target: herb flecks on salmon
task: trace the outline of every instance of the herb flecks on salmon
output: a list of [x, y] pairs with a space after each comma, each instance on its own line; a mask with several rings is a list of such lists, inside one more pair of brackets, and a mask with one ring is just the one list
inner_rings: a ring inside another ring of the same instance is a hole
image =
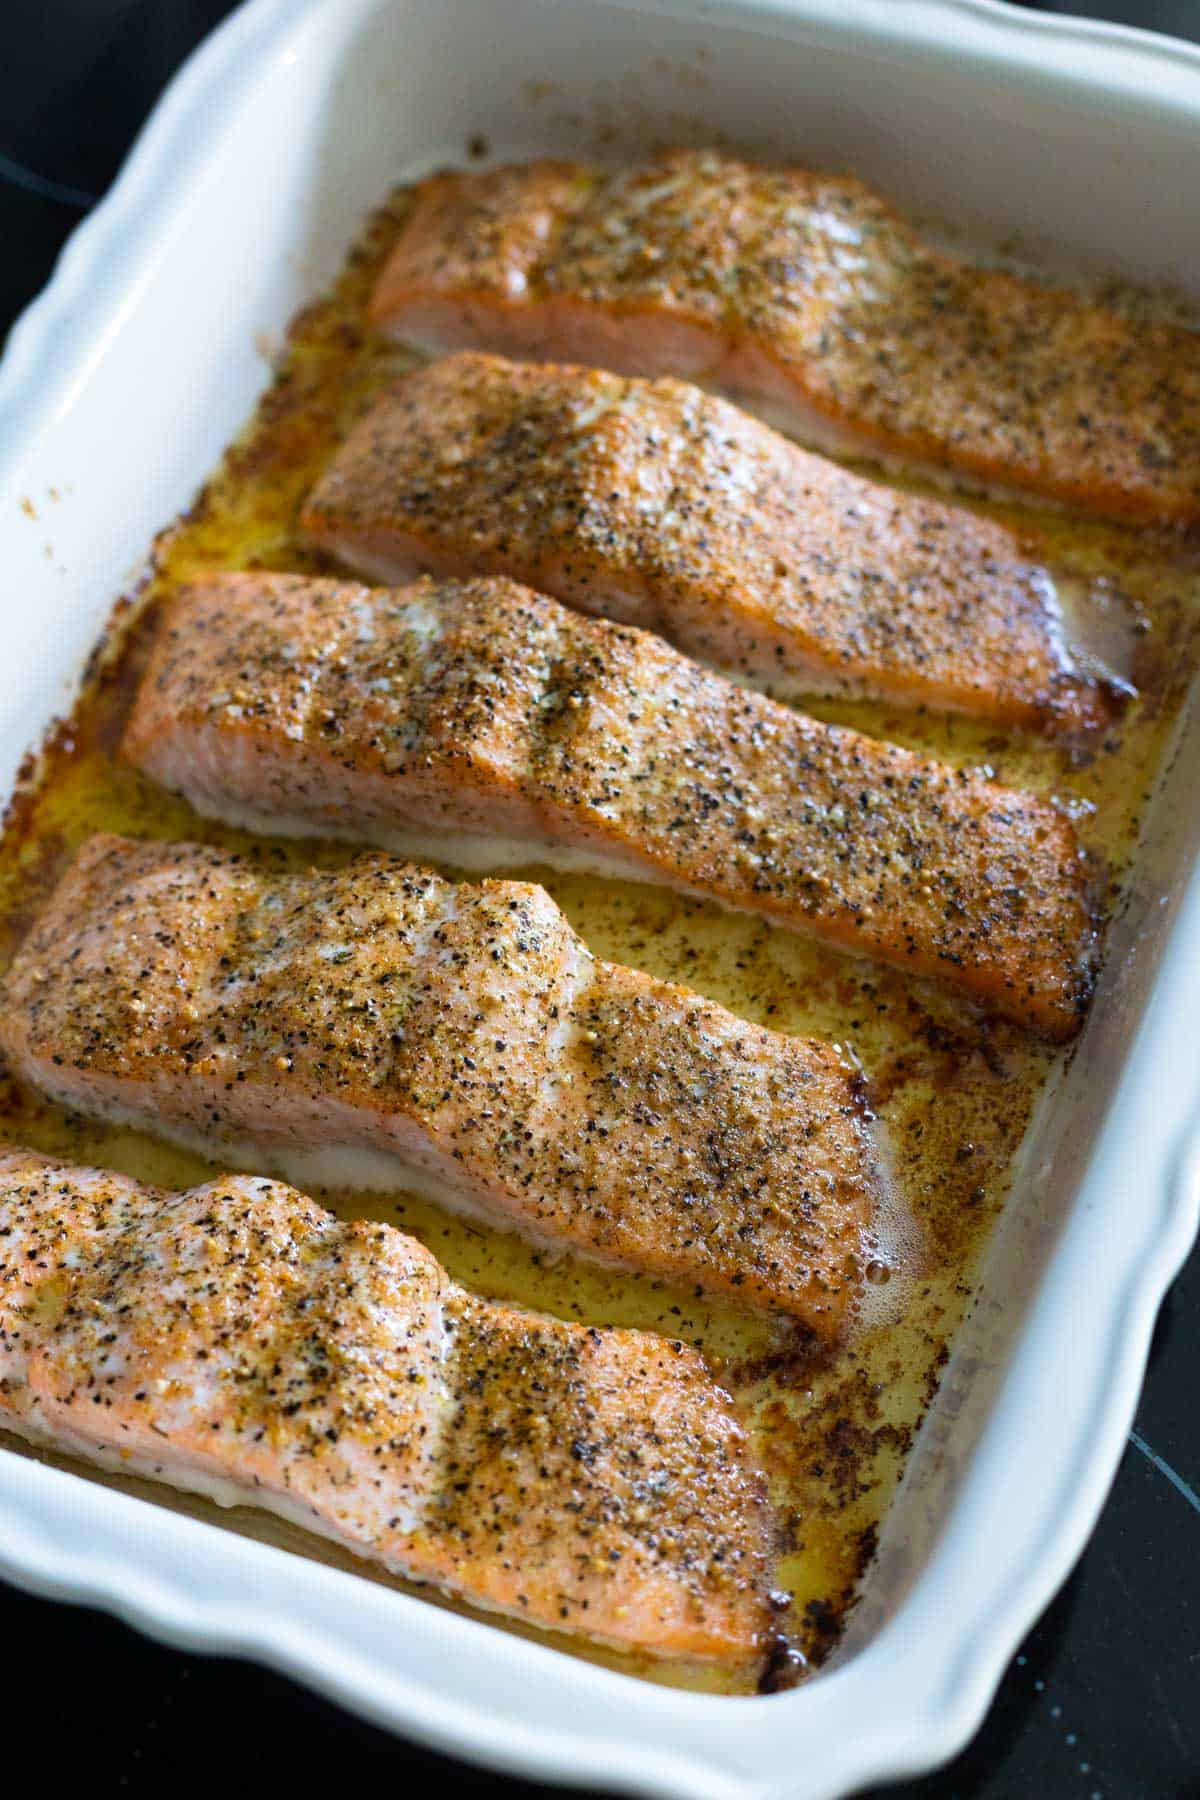
[[834, 1046], [753, 1026], [688, 990], [592, 957], [543, 888], [517, 882], [456, 886], [423, 869], [371, 852], [335, 872], [271, 874], [245, 858], [200, 847], [98, 836], [78, 854], [18, 953], [1, 991], [0, 1042], [18, 1074], [56, 1100], [185, 1142], [222, 1161], [344, 1186], [418, 1187], [543, 1245], [704, 1289], [748, 1308], [795, 1318], [827, 1340], [839, 1334], [861, 1296], [880, 1182], [855, 1071]]
[[710, 151], [683, 151], [616, 172], [560, 161], [433, 176], [418, 186], [416, 205], [376, 289], [372, 311], [377, 325], [417, 346], [438, 351], [470, 346], [516, 354], [572, 358], [636, 374], [668, 373], [703, 379], [756, 403], [804, 437], [1031, 492], [1108, 517], [1191, 523], [1200, 517], [1200, 335], [1176, 324], [1142, 319], [1075, 290], [954, 255], [927, 242], [878, 195], [853, 177], [757, 167]]
[[1088, 996], [1093, 933], [1085, 900], [1085, 868], [1070, 820], [1050, 802], [798, 713], [691, 663], [648, 632], [582, 617], [508, 580], [424, 581], [397, 591], [287, 575], [230, 574], [188, 587], [168, 602], [125, 740], [126, 755], [207, 814], [266, 829], [347, 837], [490, 869], [548, 859], [669, 885], [955, 986], [991, 1010], [1057, 1037], [1075, 1030]]
[[574, 1325], [477, 1298], [454, 1285], [424, 1246], [384, 1223], [339, 1221], [293, 1189], [265, 1180], [228, 1175], [179, 1195], [19, 1151], [0, 1157], [0, 1425], [109, 1466], [273, 1510], [396, 1572], [512, 1618], [650, 1654], [746, 1664], [762, 1656], [770, 1638], [771, 1523], [744, 1429], [699, 1354], [681, 1343], [637, 1331]]
[[584, 367], [517, 363], [465, 352], [405, 374], [380, 398], [344, 444], [302, 509], [301, 526], [309, 540], [369, 576], [396, 581], [419, 573], [511, 575], [578, 608], [659, 631], [687, 653], [781, 697], [834, 692], [971, 715], [1004, 726], [1078, 734], [1112, 719], [1125, 690], [1067, 649], [1054, 579], [1025, 553], [1015, 533], [959, 507], [894, 491], [809, 453], [730, 404], [678, 380], [634, 380]]

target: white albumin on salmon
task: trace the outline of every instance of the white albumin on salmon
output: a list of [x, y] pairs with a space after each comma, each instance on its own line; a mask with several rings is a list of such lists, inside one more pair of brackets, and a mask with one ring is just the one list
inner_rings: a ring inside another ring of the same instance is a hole
[[708, 1290], [748, 1309], [778, 1313], [830, 1341], [844, 1329], [861, 1297], [882, 1183], [855, 1073], [834, 1045], [769, 1032], [686, 989], [592, 957], [543, 888], [517, 882], [456, 886], [423, 869], [371, 852], [335, 872], [271, 873], [244, 858], [196, 846], [102, 836], [81, 850], [22, 945], [0, 992], [0, 1043], [17, 1074], [58, 1101], [184, 1142], [221, 1161], [336, 1186], [415, 1187], [543, 1245]]
[[347, 837], [487, 869], [543, 860], [667, 884], [958, 987], [988, 1008], [1056, 1037], [1076, 1030], [1089, 994], [1092, 938], [1081, 855], [1070, 820], [1053, 804], [795, 712], [693, 664], [647, 632], [582, 617], [506, 579], [420, 583], [395, 591], [282, 574], [230, 574], [190, 586], [168, 601], [124, 741], [125, 755], [206, 814], [256, 829]]
[[770, 1647], [772, 1523], [742, 1425], [700, 1356], [683, 1344], [638, 1331], [571, 1324], [474, 1297], [455, 1285], [422, 1245], [383, 1223], [341, 1223], [295, 1190], [271, 1181], [227, 1175], [180, 1195], [18, 1151], [0, 1156], [0, 1426], [104, 1466], [280, 1514], [395, 1572], [511, 1618], [644, 1653], [754, 1667]]
[[1083, 653], [1067, 649], [1055, 580], [1024, 551], [1015, 532], [957, 506], [897, 492], [811, 454], [731, 405], [683, 382], [634, 380], [586, 367], [510, 363], [499, 357], [465, 353], [405, 373], [380, 397], [343, 446], [301, 510], [301, 528], [309, 540], [370, 577], [396, 582], [420, 573], [510, 575], [579, 609], [656, 630], [688, 654], [782, 698], [805, 693], [844, 693], [974, 716], [999, 725], [1077, 735], [1112, 720], [1128, 688]]
[[1200, 518], [1200, 334], [1174, 323], [1146, 319], [1070, 288], [973, 261], [926, 243], [883, 199], [853, 177], [757, 167], [710, 150], [671, 152], [618, 172], [546, 160], [491, 170], [435, 174], [417, 185], [413, 209], [376, 289], [371, 312], [380, 329], [434, 353], [466, 347], [590, 362], [628, 374], [686, 376], [732, 392], [814, 444], [1020, 490], [1111, 518], [1190, 524]]

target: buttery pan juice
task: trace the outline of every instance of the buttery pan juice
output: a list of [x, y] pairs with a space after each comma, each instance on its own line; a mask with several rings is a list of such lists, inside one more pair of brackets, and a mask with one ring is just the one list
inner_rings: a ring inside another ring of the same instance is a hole
[[[958, 1323], [971, 1302], [979, 1256], [1000, 1207], [1021, 1202], [1008, 1180], [1037, 1096], [1065, 1055], [1004, 1022], [982, 1018], [958, 996], [744, 917], [658, 889], [534, 866], [518, 873], [543, 883], [595, 954], [683, 983], [773, 1030], [828, 1037], [860, 1064], [889, 1180], [877, 1247], [863, 1274], [857, 1326], [838, 1349], [821, 1351], [802, 1334], [664, 1283], [548, 1254], [413, 1195], [318, 1189], [315, 1197], [343, 1217], [378, 1217], [422, 1239], [456, 1280], [480, 1293], [570, 1320], [636, 1326], [684, 1339], [702, 1348], [748, 1418], [780, 1521], [782, 1552], [776, 1585], [791, 1598], [781, 1623], [799, 1651], [790, 1672], [818, 1664], [837, 1639]], [[6, 962], [72, 853], [96, 830], [269, 851], [275, 867], [340, 866], [353, 848], [285, 838], [262, 840], [206, 820], [120, 762], [116, 751], [145, 654], [156, 601], [186, 579], [218, 569], [331, 570], [296, 539], [296, 510], [341, 439], [380, 388], [413, 358], [368, 336], [365, 301], [406, 211], [401, 194], [375, 218], [331, 293], [299, 315], [257, 414], [188, 513], [159, 538], [148, 580], [118, 611], [109, 642], [70, 720], [58, 728], [12, 806], [0, 850], [0, 952]], [[1109, 733], [1081, 748], [995, 735], [975, 724], [854, 702], [810, 706], [820, 716], [1054, 797], [1068, 808], [1103, 880], [1106, 907], [1116, 905], [1194, 661], [1197, 563], [1183, 541], [973, 499], [969, 503], [1019, 528], [1036, 556], [1068, 574], [1069, 620], [1127, 672], [1139, 694]], [[73, 1161], [108, 1166], [169, 1189], [207, 1180], [213, 1166], [137, 1131], [82, 1118], [35, 1096], [3, 1076], [2, 1138]], [[568, 1638], [546, 1637], [558, 1648], [675, 1685], [739, 1692], [745, 1679], [603, 1651]], [[239, 1509], [237, 1529], [390, 1580], [277, 1520]], [[133, 1482], [153, 1499], [211, 1515], [204, 1502]]]

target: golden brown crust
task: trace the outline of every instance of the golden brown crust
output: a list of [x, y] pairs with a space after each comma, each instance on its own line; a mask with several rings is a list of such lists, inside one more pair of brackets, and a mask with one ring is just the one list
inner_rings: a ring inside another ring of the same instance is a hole
[[357, 426], [306, 503], [300, 523], [308, 538], [366, 572], [397, 579], [419, 571], [508, 574], [586, 611], [656, 629], [689, 654], [775, 692], [842, 692], [970, 714], [1005, 725], [1077, 733], [1113, 718], [1115, 691], [1073, 664], [1064, 645], [1052, 578], [1024, 555], [1013, 532], [964, 510], [881, 487], [805, 451], [727, 403], [676, 380], [636, 381], [575, 366], [518, 364], [465, 352], [404, 375]]
[[878, 1182], [853, 1072], [833, 1046], [754, 1027], [686, 989], [592, 959], [543, 889], [516, 882], [456, 887], [423, 869], [370, 853], [334, 873], [268, 875], [240, 857], [187, 844], [141, 843], [104, 835], [81, 850], [24, 944], [4, 984], [0, 1042], [23, 1078], [80, 1108], [135, 1115], [148, 1129], [189, 1133], [222, 1157], [276, 1169], [302, 1148], [378, 1150], [422, 1171], [438, 1190], [537, 1241], [719, 1293], [747, 1307], [792, 1315], [828, 1339], [838, 1334], [860, 1291]]
[[108, 1453], [180, 1486], [196, 1477], [229, 1481], [259, 1503], [278, 1504], [367, 1558], [523, 1621], [657, 1654], [750, 1664], [766, 1648], [771, 1529], [760, 1481], [732, 1407], [695, 1351], [645, 1333], [571, 1325], [478, 1299], [455, 1287], [423, 1246], [382, 1223], [341, 1223], [287, 1186], [230, 1175], [178, 1196], [17, 1151], [0, 1159], [0, 1420], [45, 1435], [77, 1453]]

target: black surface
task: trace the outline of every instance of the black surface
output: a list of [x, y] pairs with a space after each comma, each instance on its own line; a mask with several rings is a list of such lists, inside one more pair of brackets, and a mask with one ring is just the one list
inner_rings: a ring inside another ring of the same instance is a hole
[[[1192, 1259], [1163, 1310], [1134, 1434], [1100, 1525], [1075, 1575], [1023, 1646], [974, 1745], [945, 1772], [888, 1792], [924, 1800], [1146, 1800], [1177, 1800], [1200, 1795], [1200, 1411], [1195, 1403], [1200, 1260]], [[296, 1793], [381, 1775], [401, 1790], [423, 1792], [452, 1784], [502, 1800], [539, 1790], [456, 1766], [388, 1738], [270, 1674], [239, 1663], [171, 1653], [97, 1614], [52, 1605], [0, 1587], [6, 1722], [10, 1758], [19, 1742], [36, 1746], [42, 1779], [101, 1792], [130, 1789], [157, 1794], [200, 1777], [254, 1782], [253, 1743], [272, 1787], [294, 1784]], [[0, 329], [44, 283], [58, 247], [94, 196], [102, 193], [162, 84], [194, 43], [230, 9], [219, 0], [1, 0], [0, 31]], [[1098, 3], [1095, 13], [1200, 37], [1200, 0]]]

